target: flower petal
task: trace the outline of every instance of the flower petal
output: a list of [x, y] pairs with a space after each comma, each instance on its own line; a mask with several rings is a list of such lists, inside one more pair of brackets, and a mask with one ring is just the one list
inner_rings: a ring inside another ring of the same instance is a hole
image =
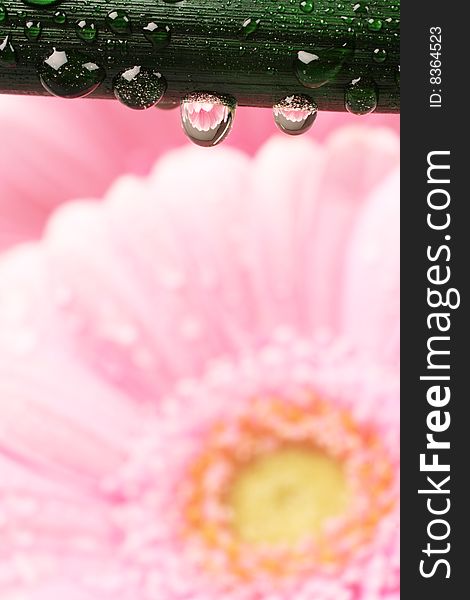
[[[203, 156], [203, 149], [188, 147], [167, 157], [148, 181], [125, 177], [111, 189], [107, 203], [102, 207], [88, 203], [76, 203], [62, 210], [51, 222], [45, 244], [54, 286], [69, 289], [71, 300], [62, 313], [69, 321], [82, 323], [80, 330], [68, 329], [68, 334], [83, 358], [103, 375], [137, 399], [144, 397], [158, 398], [175, 374], [193, 374], [204, 365], [207, 358], [228, 350], [238, 341], [237, 337], [250, 330], [242, 320], [248, 318], [250, 308], [243, 281], [235, 263], [237, 256], [228, 228], [233, 228], [243, 212], [244, 181], [248, 172], [248, 158], [232, 150]], [[185, 164], [185, 174], [181, 176], [181, 164]], [[233, 294], [239, 294], [235, 305]]]
[[59, 211], [50, 224], [43, 247], [45, 265], [31, 272], [47, 271], [42, 302], [38, 290], [33, 291], [42, 314], [35, 324], [56, 340], [106, 380], [135, 399], [157, 400], [168, 389], [175, 375], [191, 377], [201, 372], [208, 360], [261, 343], [284, 326], [314, 335], [323, 329], [339, 331], [343, 278], [348, 276], [344, 261], [347, 238], [368, 192], [397, 161], [398, 141], [390, 131], [348, 128], [335, 135], [324, 148], [308, 140], [273, 138], [250, 164], [246, 156], [228, 148], [214, 153], [191, 147], [171, 152], [148, 178], [124, 177], [110, 189], [105, 203], [77, 202]]
[[[0, 99], [0, 126], [2, 133], [2, 144], [0, 148], [0, 171], [2, 182], [2, 192], [0, 200], [0, 249], [39, 236], [50, 213], [59, 204], [71, 199], [84, 196], [99, 196], [117, 175], [124, 172], [145, 173], [162, 153], [182, 143], [178, 111], [150, 110], [141, 114], [127, 109], [118, 103], [101, 100], [82, 100], [77, 103], [55, 98], [4, 96]], [[274, 129], [270, 110], [250, 109], [242, 108], [237, 111], [237, 124], [227, 143], [253, 153]], [[325, 113], [314, 129], [316, 139], [324, 138], [333, 128], [350, 122], [351, 116]], [[396, 117], [384, 115], [365, 117], [366, 122], [376, 126], [386, 124], [397, 129], [399, 121]]]
[[304, 285], [308, 292], [308, 304], [306, 308], [310, 327], [326, 327], [336, 333], [340, 333], [340, 300], [343, 296], [344, 277], [348, 274], [345, 259], [348, 246], [348, 241], [355, 223], [361, 212], [367, 196], [397, 165], [399, 157], [399, 139], [392, 130], [382, 128], [373, 129], [360, 126], [349, 126], [335, 132], [328, 140], [326, 149], [327, 159], [318, 188], [317, 193], [321, 200], [308, 234], [304, 235], [304, 246], [300, 254], [305, 257], [304, 270]]
[[357, 346], [374, 356], [398, 365], [399, 355], [399, 202], [400, 195], [399, 173], [395, 171], [371, 196], [356, 226], [348, 251], [346, 268], [347, 276], [344, 294], [343, 310], [344, 328], [348, 335], [357, 342]]
[[121, 457], [123, 440], [133, 431], [138, 421], [133, 404], [122, 394], [109, 388], [82, 365], [76, 362], [59, 341], [59, 329], [50, 307], [51, 289], [43, 253], [36, 245], [17, 249], [0, 261], [0, 329], [2, 333], [0, 341], [0, 447], [9, 454], [57, 474], [78, 476], [89, 481], [111, 468]]

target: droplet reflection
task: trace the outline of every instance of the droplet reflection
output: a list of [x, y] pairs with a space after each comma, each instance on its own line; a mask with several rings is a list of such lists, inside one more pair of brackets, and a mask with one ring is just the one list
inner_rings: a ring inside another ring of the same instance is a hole
[[199, 146], [210, 147], [217, 145], [225, 139], [229, 133], [231, 129], [236, 108], [236, 101], [231, 97], [202, 92], [197, 92], [189, 95], [181, 102], [181, 117], [183, 129], [190, 140]]
[[301, 135], [310, 129], [316, 119], [318, 110], [315, 102], [306, 96], [300, 95], [293, 95], [287, 97], [273, 107], [273, 112], [275, 123], [282, 132], [291, 135]]

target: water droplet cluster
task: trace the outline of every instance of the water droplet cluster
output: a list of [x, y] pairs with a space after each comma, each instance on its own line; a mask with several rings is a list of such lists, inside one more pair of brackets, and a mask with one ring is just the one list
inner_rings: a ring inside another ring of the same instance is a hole
[[82, 0], [72, 3], [68, 0], [18, 0], [11, 3], [0, 0], [0, 67], [12, 71], [18, 66], [37, 64], [39, 80], [47, 92], [65, 98], [76, 98], [98, 93], [107, 97], [111, 94], [129, 108], [141, 110], [159, 105], [163, 108], [176, 106], [180, 98], [183, 129], [192, 141], [202, 146], [214, 146], [226, 138], [233, 124], [237, 97], [241, 92], [243, 104], [272, 105], [276, 127], [288, 135], [300, 135], [312, 126], [319, 110], [327, 106], [332, 95], [338, 99], [336, 109], [363, 116], [381, 107], [381, 102], [398, 109], [399, 87], [398, 47], [399, 25], [399, 0], [393, 0], [224, 0], [208, 0], [195, 20], [191, 0], [155, 0], [147, 12], [138, 12], [132, 4], [125, 6], [121, 0]]

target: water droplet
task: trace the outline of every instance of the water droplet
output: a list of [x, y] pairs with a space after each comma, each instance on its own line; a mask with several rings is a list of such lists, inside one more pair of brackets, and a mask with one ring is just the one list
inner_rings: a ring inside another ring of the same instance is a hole
[[381, 30], [383, 25], [382, 21], [379, 19], [377, 19], [372, 18], [367, 20], [367, 26], [370, 31], [377, 32]]
[[15, 67], [17, 64], [17, 57], [16, 52], [11, 42], [10, 35], [7, 35], [0, 43], [0, 65], [4, 67]]
[[104, 79], [106, 74], [103, 68], [78, 51], [62, 51], [54, 48], [52, 53], [45, 59], [39, 70], [40, 79], [43, 86], [47, 91], [56, 96], [68, 98], [75, 98], [87, 96], [95, 90], [101, 83]]
[[354, 4], [353, 9], [354, 12], [358, 14], [367, 14], [369, 11], [369, 7], [366, 2], [362, 1], [364, 0], [359, 0], [358, 2]]
[[373, 58], [375, 62], [380, 63], [384, 62], [385, 61], [387, 57], [387, 53], [385, 49], [376, 48], [373, 52]]
[[395, 81], [398, 87], [400, 87], [400, 67], [399, 65], [395, 74]]
[[117, 63], [121, 66], [129, 53], [129, 43], [127, 39], [111, 38], [107, 38], [104, 43], [104, 50], [106, 54], [106, 59], [107, 63], [112, 64]]
[[185, 132], [189, 139], [199, 146], [210, 147], [217, 145], [226, 138], [232, 127], [236, 106], [235, 100], [231, 97], [202, 92], [197, 92], [189, 95], [181, 102], [181, 111], [182, 125]]
[[295, 61], [295, 72], [297, 77], [302, 84], [309, 88], [317, 88], [324, 85], [336, 77], [342, 68], [344, 63], [353, 56], [354, 48], [350, 42], [346, 42], [341, 46], [332, 48], [320, 49], [315, 52], [299, 51]]
[[40, 37], [42, 30], [42, 24], [38, 21], [34, 21], [28, 20], [25, 24], [24, 31], [25, 35], [29, 41], [36, 41]]
[[156, 105], [162, 98], [166, 90], [167, 86], [165, 78], [156, 70], [139, 66], [135, 66], [119, 74], [114, 80], [113, 89], [115, 97], [130, 108], [140, 110], [146, 109]]
[[78, 37], [84, 41], [88, 43], [94, 42], [97, 36], [97, 31], [95, 23], [84, 19], [76, 22], [76, 32]]
[[0, 5], [0, 24], [2, 24], [6, 22], [8, 17], [7, 9], [1, 4]]
[[62, 11], [59, 10], [54, 13], [53, 18], [54, 22], [58, 25], [65, 25], [67, 20], [66, 13]]
[[131, 29], [130, 28], [130, 20], [126, 12], [122, 10], [118, 9], [119, 10], [114, 10], [109, 13], [106, 18], [106, 21], [110, 29], [114, 32], [118, 34], [129, 34]]
[[149, 22], [143, 29], [143, 33], [147, 40], [151, 42], [156, 49], [161, 49], [165, 47], [170, 43], [171, 37], [171, 28], [167, 25], [160, 25], [154, 22]]
[[300, 3], [300, 8], [303, 12], [308, 14], [312, 12], [314, 8], [314, 1], [312, 0], [302, 0]]
[[310, 129], [316, 119], [318, 109], [316, 103], [306, 96], [300, 95], [293, 95], [287, 97], [273, 107], [273, 113], [275, 122], [279, 129], [283, 132], [290, 135], [299, 135], [304, 133]]
[[179, 105], [178, 103], [168, 102], [164, 102], [162, 99], [162, 102], [159, 102], [156, 107], [157, 108], [163, 110], [171, 110], [175, 109], [179, 107]]
[[242, 24], [242, 29], [241, 33], [244, 38], [247, 38], [251, 36], [258, 30], [260, 23], [260, 19], [256, 19], [248, 18]]
[[55, 4], [57, 4], [62, 0], [23, 0], [26, 4], [37, 7], [49, 7]]
[[357, 115], [363, 115], [371, 113], [376, 109], [378, 100], [377, 88], [374, 82], [370, 79], [360, 77], [351, 81], [351, 83], [347, 86], [345, 94], [345, 108], [351, 113]]

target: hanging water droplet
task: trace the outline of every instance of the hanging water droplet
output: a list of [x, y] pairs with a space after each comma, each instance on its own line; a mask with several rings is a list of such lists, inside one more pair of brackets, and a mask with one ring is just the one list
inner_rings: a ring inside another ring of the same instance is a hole
[[251, 37], [258, 29], [260, 24], [260, 19], [256, 19], [248, 18], [242, 23], [242, 27], [241, 32], [242, 37], [247, 38]]
[[378, 63], [382, 63], [386, 60], [387, 56], [387, 52], [385, 49], [377, 48], [373, 50], [373, 57], [374, 61]]
[[339, 47], [320, 49], [314, 52], [299, 51], [295, 60], [295, 72], [297, 77], [302, 84], [309, 88], [317, 88], [324, 85], [336, 77], [347, 60], [353, 56], [354, 50], [354, 46], [350, 40]]
[[303, 12], [308, 14], [312, 12], [314, 8], [314, 1], [312, 0], [302, 0], [300, 3], [300, 8]]
[[106, 74], [103, 68], [78, 51], [73, 50], [67, 51], [62, 51], [54, 48], [52, 53], [45, 59], [39, 70], [40, 79], [43, 86], [50, 93], [57, 96], [67, 98], [75, 98], [87, 96], [95, 90], [101, 84], [104, 79]]
[[29, 41], [34, 41], [38, 40], [41, 34], [42, 30], [42, 24], [38, 21], [30, 21], [30, 20], [25, 23], [24, 31], [25, 35]]
[[10, 35], [7, 35], [0, 43], [0, 65], [4, 67], [15, 67], [17, 64], [17, 57], [16, 52], [11, 42]]
[[202, 92], [197, 92], [189, 95], [181, 102], [181, 111], [182, 125], [185, 132], [189, 139], [199, 146], [210, 147], [217, 145], [226, 138], [232, 127], [236, 106], [235, 100], [231, 97]]
[[126, 12], [122, 10], [118, 9], [119, 10], [114, 10], [109, 13], [106, 18], [106, 21], [110, 29], [115, 33], [122, 35], [129, 34], [131, 30], [130, 25], [130, 20]]
[[146, 109], [156, 105], [162, 98], [166, 90], [167, 86], [165, 78], [156, 70], [139, 66], [136, 66], [123, 72], [116, 76], [114, 80], [113, 89], [115, 97], [121, 102], [130, 108], [140, 110]]
[[171, 110], [176, 109], [180, 106], [179, 105], [178, 103], [170, 102], [165, 102], [163, 99], [162, 101], [158, 103], [156, 107], [157, 109], [166, 110]]
[[316, 103], [306, 96], [300, 95], [293, 95], [287, 97], [273, 107], [273, 113], [275, 122], [279, 129], [283, 132], [290, 135], [299, 135], [304, 133], [310, 129], [316, 119], [318, 109]]
[[84, 41], [88, 43], [94, 42], [97, 36], [97, 31], [95, 23], [84, 19], [76, 22], [76, 32], [78, 37]]
[[152, 43], [155, 49], [162, 49], [169, 45], [171, 38], [171, 28], [167, 25], [160, 25], [154, 22], [150, 22], [143, 28], [143, 32], [146, 39]]
[[364, 115], [372, 112], [377, 108], [378, 97], [376, 85], [371, 79], [361, 77], [351, 81], [351, 83], [347, 86], [345, 94], [345, 106], [348, 111], [349, 112], [356, 115]]
[[62, 26], [66, 24], [67, 20], [66, 13], [63, 11], [58, 10], [54, 13], [53, 17], [54, 23], [55, 23]]

